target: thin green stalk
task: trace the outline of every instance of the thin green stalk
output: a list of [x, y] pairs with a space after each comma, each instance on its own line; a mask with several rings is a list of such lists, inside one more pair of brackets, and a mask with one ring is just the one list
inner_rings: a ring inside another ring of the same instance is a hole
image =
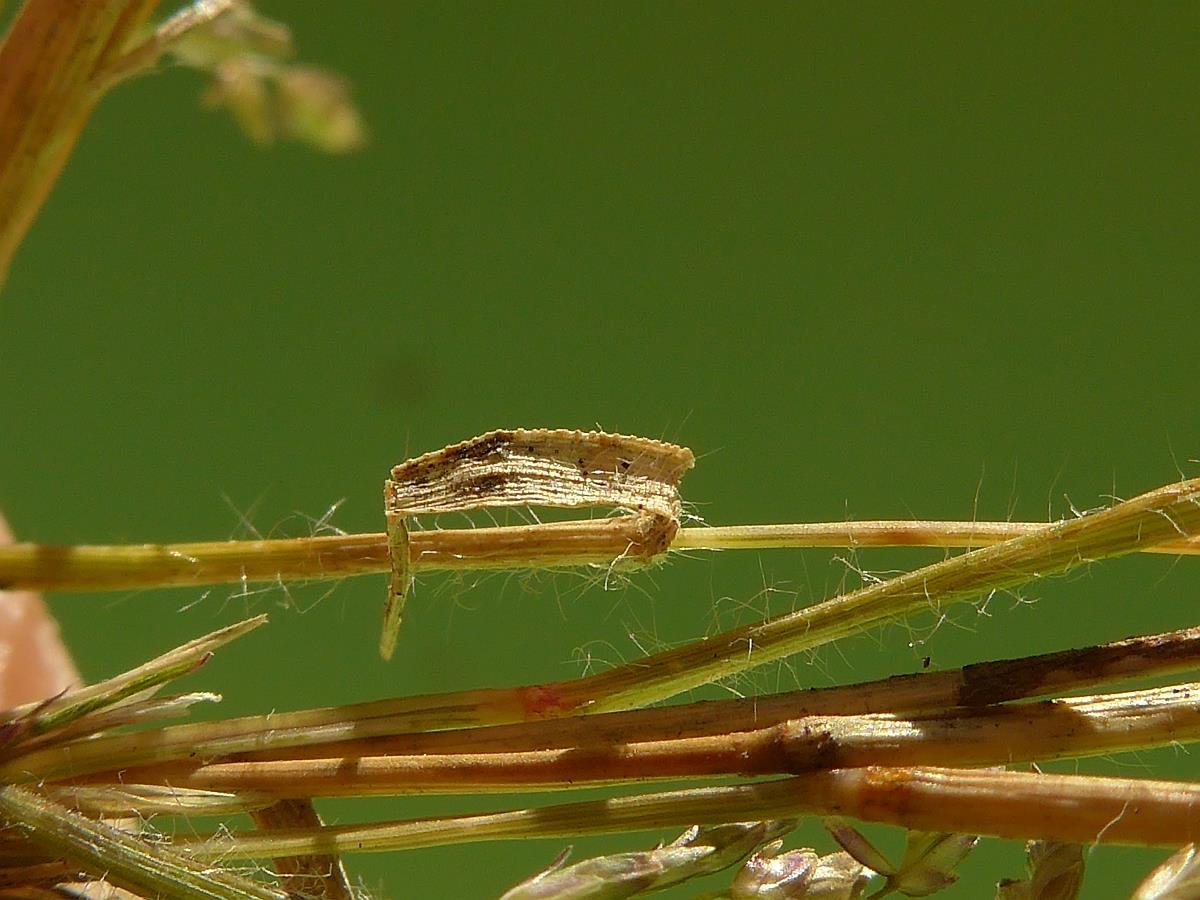
[[1032, 533], [962, 555], [759, 624], [745, 626], [699, 642], [648, 657], [601, 674], [557, 686], [543, 704], [553, 715], [568, 711], [597, 712], [645, 705], [699, 686], [850, 635], [877, 624], [926, 609], [940, 612], [946, 605], [1022, 584], [1030, 579], [1059, 574], [1085, 562], [1123, 555], [1164, 541], [1189, 536], [1200, 529], [1200, 478], [1157, 489], [1101, 512], [1046, 527]]
[[248, 633], [266, 623], [267, 615], [259, 615], [188, 642], [126, 673], [86, 687], [71, 691], [48, 703], [28, 704], [8, 711], [9, 722], [20, 726], [21, 735], [36, 736], [62, 728], [98, 711], [149, 693], [173, 680], [194, 671], [205, 663], [219, 647]]
[[[27, 543], [0, 546], [0, 590], [91, 591], [152, 587], [333, 579], [392, 571], [389, 540], [386, 532], [287, 539], [162, 544], [61, 546]], [[611, 564], [624, 556], [629, 540], [619, 529], [598, 532], [590, 521], [458, 530], [412, 531], [408, 536], [411, 569], [416, 572], [481, 570]], [[669, 549], [680, 552], [815, 547], [900, 547], [979, 548], [1042, 531], [1045, 524], [1012, 522], [866, 521], [682, 528], [677, 533]], [[1137, 547], [1141, 551], [1179, 555], [1200, 554], [1200, 540], [1176, 534], [1153, 546]]]
[[[1051, 523], [994, 521], [865, 520], [843, 522], [693, 527], [680, 530], [672, 544], [672, 550], [732, 550], [833, 547], [935, 547], [951, 549], [976, 549], [1037, 532]], [[1200, 540], [1176, 536], [1174, 540], [1152, 547], [1141, 548], [1143, 552], [1170, 554], [1200, 554]]]

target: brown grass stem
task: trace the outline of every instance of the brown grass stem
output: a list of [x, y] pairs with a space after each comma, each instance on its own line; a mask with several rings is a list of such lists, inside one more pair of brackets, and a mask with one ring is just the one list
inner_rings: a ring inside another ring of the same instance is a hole
[[591, 785], [734, 775], [796, 774], [820, 769], [916, 765], [980, 766], [1092, 756], [1200, 740], [1200, 684], [1185, 684], [1109, 695], [908, 715], [831, 716], [798, 718], [750, 731], [653, 741], [585, 742], [573, 746], [517, 751], [400, 754], [204, 764], [122, 769], [120, 779], [127, 784], [147, 783], [232, 793], [261, 793], [283, 798], [548, 790]]
[[1194, 814], [1200, 802], [1200, 785], [1178, 782], [929, 767], [909, 768], [872, 767], [824, 771], [754, 784], [671, 791], [487, 814], [227, 836], [203, 835], [178, 841], [178, 849], [204, 859], [247, 859], [318, 853], [376, 852], [513, 838], [558, 838], [703, 824], [751, 821], [803, 815], [842, 815], [923, 830], [1069, 842], [1178, 847], [1200, 838], [1200, 822]]
[[[354, 893], [342, 861], [337, 855], [318, 855], [276, 858], [273, 867], [279, 877], [280, 883], [290, 896], [319, 898], [319, 900], [354, 900]], [[320, 827], [324, 824], [309, 798], [282, 800], [269, 806], [251, 810], [250, 815], [256, 827], [261, 830]]]
[[62, 170], [94, 106], [107, 86], [106, 68], [122, 54], [127, 44], [137, 35], [157, 5], [157, 0], [27, 0], [11, 25], [0, 48], [0, 286], [4, 281], [12, 258]]
[[[23, 782], [86, 776], [127, 767], [164, 765], [183, 760], [231, 762], [332, 757], [368, 757], [389, 754], [461, 754], [595, 746], [710, 736], [758, 729], [805, 716], [848, 716], [982, 706], [1072, 690], [1092, 689], [1112, 680], [1158, 676], [1200, 668], [1200, 627], [1170, 633], [1132, 638], [1094, 647], [971, 665], [961, 669], [905, 675], [868, 683], [789, 692], [741, 700], [706, 701], [674, 706], [433, 732], [408, 732], [409, 718], [392, 711], [407, 699], [167, 727], [152, 732], [103, 736], [31, 752], [0, 766], [0, 779]], [[112, 780], [128, 780], [112, 771]]]
[[[1200, 683], [1067, 700], [996, 705], [997, 701], [1149, 670], [1174, 671], [1187, 666], [1195, 636], [1184, 633], [1087, 650], [1022, 666], [1009, 664], [884, 683], [867, 703], [909, 705], [922, 690], [944, 702], [929, 709], [848, 714], [846, 709], [805, 716], [760, 699], [779, 720], [755, 720], [741, 731], [719, 715], [746, 716], [747, 706], [720, 706], [706, 734], [695, 721], [672, 735], [665, 722], [679, 724], [679, 710], [643, 710], [639, 732], [627, 712], [620, 734], [600, 715], [642, 705], [925, 609], [940, 616], [946, 605], [1191, 535], [1200, 529], [1200, 479], [1161, 488], [1097, 513], [1046, 526], [808, 607], [585, 678], [513, 689], [495, 688], [87, 738], [73, 737], [46, 747], [17, 727], [10, 759], [0, 766], [1, 793], [24, 781], [116, 811], [124, 789], [138, 813], [138, 794], [162, 808], [161, 788], [177, 789], [190, 807], [262, 809], [265, 797], [307, 802], [313, 796], [486, 791], [788, 773], [782, 781], [655, 794], [481, 816], [328, 828], [311, 821], [299, 828], [261, 817], [261, 835], [185, 844], [206, 858], [283, 857], [286, 871], [304, 878], [323, 856], [366, 849], [392, 849], [504, 837], [542, 837], [811, 814], [849, 815], [922, 829], [1074, 841], [1081, 835], [1144, 845], [1172, 845], [1194, 839], [1200, 787], [1117, 779], [1077, 778], [930, 768], [1077, 756], [1200, 740]], [[628, 540], [622, 521], [561, 523], [525, 529], [482, 529], [466, 533], [484, 541], [474, 561], [567, 561], [577, 565], [602, 540]], [[111, 703], [141, 702], [149, 689], [183, 672], [194, 654], [157, 660], [140, 678], [119, 677], [67, 718], [81, 722]], [[536, 741], [539, 727], [562, 738], [572, 731], [575, 741], [559, 746]], [[47, 841], [49, 820], [30, 826], [33, 839]], [[470, 730], [421, 736], [409, 732], [465, 728]], [[396, 752], [405, 741], [427, 745], [413, 752]], [[486, 745], [506, 728], [510, 744]], [[580, 730], [609, 727], [607, 740]], [[148, 878], [153, 864], [130, 864]], [[812, 704], [815, 692], [800, 692], [798, 701]], [[484, 742], [446, 749], [472, 736]], [[52, 798], [43, 796], [49, 816], [57, 815]]]

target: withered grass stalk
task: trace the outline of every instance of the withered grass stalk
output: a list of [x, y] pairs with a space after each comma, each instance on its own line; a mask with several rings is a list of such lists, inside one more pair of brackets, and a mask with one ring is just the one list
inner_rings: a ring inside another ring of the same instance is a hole
[[826, 771], [750, 784], [671, 791], [480, 815], [284, 831], [243, 836], [201, 835], [179, 841], [178, 848], [206, 859], [252, 859], [281, 854], [375, 852], [512, 838], [558, 837], [646, 830], [696, 823], [756, 821], [800, 815], [841, 815], [928, 831], [1024, 838], [1034, 836], [1055, 841], [1178, 847], [1200, 838], [1195, 809], [1200, 800], [1200, 786], [1192, 783], [921, 766], [909, 768], [876, 767]]
[[[430, 766], [416, 772], [427, 777], [437, 771], [433, 756], [500, 755], [545, 750], [571, 755], [574, 763], [601, 768], [619, 763], [631, 746], [663, 742], [748, 736], [787, 723], [809, 720], [830, 766], [836, 763], [835, 729], [848, 738], [896, 740], [907, 721], [992, 721], [1004, 721], [1015, 730], [983, 746], [1002, 760], [1022, 741], [1071, 739], [1080, 749], [1092, 742], [1127, 740], [1130, 746], [1147, 746], [1182, 737], [1197, 700], [1187, 685], [1111, 699], [1111, 710], [1121, 714], [1094, 736], [1096, 705], [1085, 700], [1014, 706], [1012, 702], [1053, 693], [1092, 688], [1117, 680], [1158, 676], [1200, 668], [1200, 628], [1081, 649], [942, 671], [907, 675], [870, 683], [790, 692], [748, 699], [712, 701], [583, 717], [575, 716], [498, 726], [412, 732], [405, 719], [377, 713], [390, 701], [167, 727], [143, 734], [114, 734], [47, 747], [31, 740], [8, 752], [0, 768], [0, 781], [22, 782], [69, 779], [91, 782], [119, 781], [128, 789], [142, 775], [151, 782], [182, 787], [190, 772], [204, 778], [224, 765], [274, 761], [347, 760], [342, 773], [366, 792], [370, 784], [358, 762], [408, 756], [428, 758]], [[1024, 715], [1047, 724], [1058, 722], [1058, 736], [1015, 728]], [[457, 790], [477, 790], [464, 766]], [[211, 637], [210, 644], [247, 628], [235, 625]], [[661, 767], [659, 777], [682, 775], [680, 770]], [[800, 766], [799, 758], [774, 771], [792, 771]], [[310, 771], [316, 789], [320, 770], [316, 762]], [[519, 768], [511, 769], [515, 784], [524, 776]], [[141, 808], [135, 805], [122, 807], [124, 813]], [[1016, 759], [1041, 758], [1035, 752]], [[452, 780], [440, 789], [455, 790]]]
[[[880, 765], [945, 765], [986, 766], [1082, 757], [1144, 749], [1172, 742], [1200, 742], [1200, 684], [1184, 684], [1118, 694], [1026, 704], [986, 706], [978, 710], [955, 709], [908, 715], [814, 716], [792, 718], [765, 727], [680, 738], [644, 740], [634, 730], [617, 741], [600, 741], [587, 734], [571, 744], [485, 751], [461, 748], [455, 752], [403, 752], [382, 741], [336, 745], [319, 756], [290, 754], [284, 759], [202, 763], [188, 762], [142, 768], [133, 765], [92, 778], [231, 793], [259, 793], [280, 798], [435, 793], [474, 794], [489, 792], [575, 789], [589, 786], [730, 775], [755, 776]], [[528, 728], [527, 737], [533, 744], [539, 729]]]

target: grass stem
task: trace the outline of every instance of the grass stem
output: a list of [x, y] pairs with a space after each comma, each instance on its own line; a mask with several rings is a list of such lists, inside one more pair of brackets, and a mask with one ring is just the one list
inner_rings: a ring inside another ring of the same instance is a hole
[[[386, 532], [285, 539], [134, 545], [90, 545], [68, 546], [28, 543], [0, 546], [0, 590], [105, 591], [155, 587], [337, 579], [391, 571], [389, 544]], [[408, 535], [411, 569], [417, 572], [609, 565], [623, 557], [630, 543], [623, 529], [597, 530], [595, 521], [485, 528], [413, 531]], [[867, 521], [851, 522], [680, 528], [671, 544], [671, 551], [730, 550], [835, 547], [896, 547], [981, 548], [1044, 530], [1047, 524], [1013, 522]], [[1200, 539], [1175, 534], [1156, 545], [1137, 548], [1146, 552], [1180, 555], [1200, 554]]]
[[1194, 813], [1200, 801], [1200, 785], [1191, 783], [985, 770], [928, 767], [910, 768], [874, 767], [823, 771], [753, 784], [670, 791], [479, 815], [265, 832], [246, 836], [202, 835], [178, 841], [176, 848], [200, 858], [243, 859], [323, 853], [375, 852], [514, 838], [568, 838], [584, 835], [784, 818], [801, 815], [842, 815], [928, 831], [988, 835], [1006, 838], [1177, 847], [1200, 838], [1200, 823]]
[[9, 785], [0, 787], [0, 819], [6, 827], [18, 829], [33, 846], [56, 858], [65, 859], [96, 878], [103, 878], [111, 884], [152, 897], [168, 897], [177, 900], [288, 900], [286, 893], [227, 872], [213, 871], [191, 859], [181, 857], [165, 847], [151, 845], [137, 837], [95, 820], [87, 818], [25, 788]]
[[187, 763], [141, 769], [127, 766], [119, 775], [125, 784], [147, 783], [218, 792], [265, 794], [283, 798], [552, 790], [593, 785], [722, 776], [794, 774], [820, 769], [915, 765], [981, 766], [1082, 757], [1200, 741], [1200, 684], [1186, 684], [1093, 697], [939, 711], [926, 714], [804, 717], [746, 731], [648, 741], [629, 737], [616, 743], [592, 740], [564, 747], [476, 752], [359, 755], [343, 747], [326, 757], [216, 763]]
[[1134, 677], [1143, 678], [1200, 669], [1200, 627], [1170, 633], [1133, 638], [1095, 647], [978, 664], [942, 672], [924, 672], [853, 685], [794, 691], [742, 700], [707, 701], [673, 706], [429, 732], [412, 732], [405, 699], [165, 727], [151, 732], [97, 736], [59, 746], [34, 749], [0, 765], [0, 779], [23, 783], [71, 778], [129, 783], [128, 772], [138, 767], [169, 767], [199, 758], [211, 763], [417, 755], [479, 754], [551, 749], [591, 748], [748, 732], [804, 717], [853, 717], [981, 707], [1071, 690], [1094, 689], [1105, 682]]

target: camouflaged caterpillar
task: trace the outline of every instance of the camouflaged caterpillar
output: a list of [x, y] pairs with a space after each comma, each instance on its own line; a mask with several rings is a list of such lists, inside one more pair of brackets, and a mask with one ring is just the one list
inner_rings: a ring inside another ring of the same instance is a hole
[[[681, 504], [678, 488], [684, 474], [694, 465], [694, 454], [686, 447], [634, 436], [555, 429], [497, 430], [396, 465], [383, 487], [392, 571], [380, 645], [381, 656], [391, 658], [411, 578], [411, 561], [406, 520], [408, 516], [501, 507], [594, 508], [626, 511], [623, 515], [573, 523], [575, 530], [611, 533], [615, 527], [627, 536], [626, 546], [619, 558], [647, 563], [667, 550], [679, 527]], [[556, 526], [518, 526], [534, 545], [540, 530]]]

